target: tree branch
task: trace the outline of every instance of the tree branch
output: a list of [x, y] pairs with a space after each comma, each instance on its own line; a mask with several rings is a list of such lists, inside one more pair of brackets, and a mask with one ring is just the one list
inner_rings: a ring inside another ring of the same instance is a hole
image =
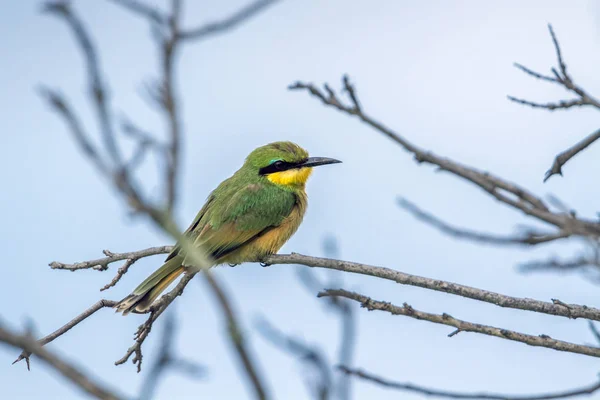
[[120, 400], [125, 398], [85, 374], [77, 367], [69, 363], [43, 347], [43, 344], [31, 338], [29, 334], [20, 335], [12, 332], [7, 329], [0, 324], [0, 342], [5, 343], [14, 347], [23, 349], [23, 352], [27, 354], [34, 354], [53, 369], [60, 373], [64, 377], [80, 389], [95, 398], [103, 400]]
[[159, 254], [169, 254], [174, 246], [159, 246], [137, 251], [122, 253], [114, 253], [108, 250], [102, 250], [106, 257], [72, 264], [67, 264], [54, 261], [48, 265], [53, 269], [61, 269], [73, 271], [84, 269], [92, 269], [100, 271], [105, 271], [111, 263], [124, 260], [127, 260], [118, 270], [116, 275], [110, 282], [99, 290], [104, 291], [115, 285], [136, 261], [143, 258]]
[[392, 389], [396, 389], [424, 395], [444, 398], [461, 399], [509, 400], [545, 400], [560, 399], [592, 394], [600, 389], [600, 382], [595, 383], [581, 388], [560, 392], [536, 395], [512, 395], [492, 394], [483, 392], [479, 393], [467, 393], [453, 392], [429, 388], [416, 385], [409, 383], [394, 382], [374, 375], [359, 369], [351, 369], [341, 365], [339, 368], [343, 373]]
[[102, 135], [106, 149], [112, 160], [116, 165], [120, 165], [122, 158], [120, 151], [115, 139], [115, 135], [113, 129], [112, 119], [107, 102], [107, 89], [100, 72], [99, 59], [91, 38], [86, 31], [82, 22], [72, 11], [69, 2], [65, 1], [44, 3], [43, 11], [63, 18], [72, 31], [75, 38], [86, 60], [86, 69], [88, 73], [88, 82], [90, 93], [94, 101], [98, 119], [100, 123]]
[[[51, 342], [64, 334], [81, 322], [89, 317], [102, 308], [111, 307], [115, 306], [118, 302], [109, 300], [102, 299], [61, 327], [50, 334], [37, 341], [40, 346], [42, 346]], [[30, 368], [30, 359], [31, 352], [24, 350], [13, 363], [14, 364], [24, 359], [26, 360], [28, 371]]]
[[142, 345], [149, 334], [156, 320], [179, 295], [180, 297], [188, 283], [192, 280], [196, 273], [194, 272], [186, 271], [186, 272], [174, 289], [163, 296], [151, 306], [149, 310], [150, 314], [147, 320], [139, 326], [134, 336], [135, 343], [128, 349], [123, 357], [115, 362], [115, 365], [119, 365], [123, 364], [130, 359], [133, 354], [134, 356], [132, 360], [133, 364], [137, 364], [137, 373], [141, 372], [142, 361], [143, 357], [142, 350]]
[[[366, 308], [370, 311], [375, 310], [386, 311], [394, 315], [401, 315], [420, 320], [424, 320], [457, 328], [461, 332], [472, 332], [523, 343], [537, 347], [543, 347], [560, 351], [585, 355], [593, 357], [600, 357], [600, 348], [581, 345], [554, 339], [547, 335], [543, 335], [536, 336], [486, 325], [473, 323], [466, 321], [457, 319], [447, 314], [436, 314], [420, 311], [405, 303], [400, 307], [387, 302], [378, 301], [357, 293], [351, 292], [344, 290], [336, 290], [328, 289], [318, 294], [318, 297], [339, 296], [344, 297], [359, 302], [362, 307]], [[454, 337], [454, 332], [450, 334]]]
[[92, 269], [100, 271], [104, 271], [108, 269], [109, 264], [124, 260], [131, 260], [136, 261], [142, 258], [160, 254], [167, 254], [172, 250], [173, 246], [158, 246], [136, 251], [120, 253], [111, 252], [110, 250], [103, 250], [103, 253], [107, 256], [102, 258], [69, 264], [53, 261], [48, 265], [53, 269], [63, 269], [73, 271], [81, 269]]
[[415, 204], [403, 198], [398, 198], [398, 205], [413, 215], [417, 219], [434, 227], [446, 234], [458, 238], [475, 242], [499, 245], [526, 245], [530, 246], [542, 244], [569, 237], [569, 233], [543, 233], [531, 231], [524, 235], [516, 236], [504, 236], [478, 232], [460, 228], [453, 226], [426, 212], [421, 209]]
[[275, 4], [279, 0], [258, 0], [249, 4], [236, 12], [232, 15], [220, 21], [209, 23], [200, 27], [179, 32], [179, 38], [186, 40], [201, 40], [214, 35], [223, 33], [232, 29], [246, 21], [252, 17], [265, 10], [270, 6]]
[[419, 163], [429, 163], [435, 165], [441, 170], [449, 172], [474, 184], [499, 201], [531, 217], [555, 226], [562, 233], [569, 236], [574, 235], [600, 237], [600, 224], [594, 221], [577, 218], [570, 214], [556, 213], [552, 212], [541, 199], [522, 187], [486, 172], [482, 172], [452, 160], [438, 156], [417, 146], [367, 115], [357, 103], [356, 89], [351, 85], [347, 77], [343, 77], [344, 92], [350, 93], [350, 105], [344, 105], [329, 86], [325, 85], [323, 91], [311, 84], [297, 82], [289, 87], [290, 90], [305, 90], [325, 104], [351, 116], [355, 116], [365, 123], [386, 136], [414, 155], [415, 160]]
[[[545, 76], [529, 69], [520, 64], [515, 64], [516, 67], [534, 78], [547, 81], [561, 86], [568, 91], [577, 95], [576, 99], [563, 100], [553, 103], [541, 103], [533, 102], [508, 95], [508, 100], [535, 108], [546, 109], [552, 111], [562, 109], [569, 109], [573, 107], [579, 107], [590, 106], [600, 110], [600, 101], [590, 95], [582, 88], [575, 83], [572, 78], [567, 72], [567, 68], [562, 56], [561, 49], [554, 31], [550, 23], [548, 27], [554, 46], [557, 58], [558, 67], [550, 69], [555, 77]], [[594, 142], [600, 138], [600, 129], [585, 138], [567, 150], [557, 155], [551, 167], [546, 173], [544, 178], [544, 182], [554, 175], [558, 175], [562, 176], [562, 167], [571, 159], [576, 155], [588, 147]]]
[[594, 132], [575, 144], [575, 145], [560, 153], [556, 156], [552, 165], [550, 169], [546, 173], [544, 180], [544, 182], [548, 180], [551, 176], [556, 175], [562, 176], [562, 167], [571, 159], [579, 153], [584, 150], [597, 140], [600, 138], [600, 128]]
[[315, 257], [293, 253], [288, 255], [274, 255], [264, 260], [267, 266], [279, 264], [299, 264], [311, 267], [317, 267], [371, 276], [396, 282], [405, 285], [414, 286], [464, 297], [496, 305], [501, 307], [524, 310], [574, 319], [579, 318], [600, 321], [600, 309], [583, 305], [567, 304], [554, 298], [552, 303], [526, 298], [519, 298], [455, 283], [404, 273], [393, 269], [346, 261]]

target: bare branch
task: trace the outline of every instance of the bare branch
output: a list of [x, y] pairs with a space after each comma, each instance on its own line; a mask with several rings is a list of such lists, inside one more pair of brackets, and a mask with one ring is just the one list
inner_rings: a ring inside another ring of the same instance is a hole
[[81, 369], [64, 360], [52, 352], [43, 347], [43, 344], [31, 338], [29, 334], [20, 335], [12, 332], [0, 324], [0, 341], [14, 347], [23, 349], [23, 352], [27, 354], [34, 354], [53, 369], [60, 373], [64, 377], [80, 389], [95, 398], [103, 400], [120, 400], [125, 398], [89, 376], [81, 371]]
[[[113, 307], [118, 302], [102, 299], [61, 327], [55, 331], [39, 340], [38, 341], [39, 345], [43, 346], [61, 336], [81, 322], [89, 317], [102, 308]], [[30, 368], [29, 358], [31, 353], [25, 349], [13, 363], [14, 364], [24, 359], [26, 360], [28, 371]]]
[[217, 301], [226, 320], [227, 324], [228, 335], [232, 343], [241, 362], [245, 372], [249, 379], [257, 399], [263, 400], [268, 398], [264, 383], [258, 372], [256, 365], [249, 352], [243, 334], [232, 307], [223, 289], [208, 270], [202, 274], [211, 289]]
[[273, 255], [264, 261], [266, 265], [287, 264], [299, 264], [311, 267], [317, 267], [371, 276], [396, 282], [404, 285], [408, 285], [451, 294], [497, 305], [501, 307], [531, 311], [546, 314], [565, 317], [573, 319], [582, 318], [596, 321], [600, 321], [600, 309], [582, 305], [559, 303], [555, 300], [551, 303], [527, 298], [514, 297], [451, 282], [408, 274], [393, 269], [368, 265], [359, 263], [331, 259], [307, 256], [295, 253], [287, 255]]
[[525, 273], [544, 272], [560, 272], [564, 273], [584, 270], [591, 267], [600, 272], [600, 260], [596, 257], [592, 257], [581, 255], [572, 259], [562, 260], [555, 258], [547, 259], [549, 260], [533, 261], [519, 265], [519, 271]]
[[[547, 103], [541, 103], [533, 102], [511, 96], [507, 98], [514, 102], [536, 108], [546, 109], [551, 111], [559, 109], [569, 109], [573, 107], [577, 107], [590, 106], [600, 110], [600, 101], [591, 96], [582, 88], [576, 84], [568, 73], [556, 35], [550, 23], [548, 27], [556, 52], [558, 68], [551, 68], [554, 78], [542, 75], [527, 68], [519, 64], [515, 64], [516, 67], [535, 78], [551, 82], [560, 85], [568, 91], [577, 95], [579, 98]], [[558, 175], [562, 176], [562, 166], [575, 156], [600, 138], [600, 129], [585, 138], [567, 150], [557, 155], [551, 167], [545, 174], [544, 183], [553, 175]]]
[[318, 294], [318, 297], [337, 296], [341, 296], [359, 302], [362, 307], [366, 308], [370, 311], [375, 310], [386, 311], [394, 315], [401, 315], [420, 320], [424, 320], [457, 328], [464, 332], [473, 332], [527, 344], [531, 346], [543, 347], [560, 351], [585, 355], [593, 357], [600, 357], [600, 348], [581, 345], [554, 339], [549, 336], [544, 334], [537, 336], [522, 333], [505, 329], [479, 324], [457, 319], [447, 314], [436, 314], [419, 311], [406, 303], [401, 307], [385, 302], [374, 300], [366, 296], [356, 293], [343, 290], [334, 290], [328, 289]]
[[486, 233], [482, 233], [460, 228], [453, 226], [426, 212], [421, 209], [415, 204], [404, 198], [398, 198], [398, 205], [406, 210], [419, 220], [436, 228], [445, 234], [470, 241], [498, 245], [526, 245], [530, 246], [549, 242], [569, 237], [568, 233], [541, 233], [532, 231], [520, 236], [504, 236]]
[[309, 390], [315, 390], [316, 398], [320, 400], [325, 400], [329, 399], [332, 385], [332, 379], [329, 364], [326, 358], [318, 348], [304, 343], [300, 340], [291, 336], [285, 334], [277, 329], [265, 319], [261, 319], [256, 327], [263, 337], [277, 347], [296, 356], [314, 370], [319, 378], [315, 384], [307, 385]]
[[124, 260], [132, 260], [136, 261], [142, 258], [160, 254], [167, 254], [172, 251], [173, 246], [158, 246], [136, 251], [121, 253], [115, 253], [108, 250], [102, 251], [107, 257], [71, 264], [67, 264], [55, 261], [52, 262], [48, 265], [53, 269], [63, 269], [72, 271], [82, 269], [93, 269], [101, 271], [107, 270], [109, 264]]
[[514, 63], [513, 65], [517, 68], [526, 73], [538, 79], [556, 83], [558, 80], [554, 77], [546, 76], [536, 72], [518, 63]]
[[71, 29], [76, 40], [86, 60], [86, 69], [88, 73], [88, 82], [90, 91], [95, 107], [101, 127], [101, 131], [105, 146], [114, 163], [120, 166], [121, 162], [121, 154], [115, 139], [115, 136], [112, 124], [112, 119], [107, 102], [107, 90], [100, 71], [98, 55], [90, 36], [87, 32], [78, 16], [73, 12], [68, 1], [60, 1], [58, 2], [47, 2], [44, 6], [43, 10], [48, 13], [51, 13], [64, 19]]
[[81, 123], [68, 102], [59, 92], [45, 87], [39, 87], [40, 96], [45, 99], [52, 109], [64, 119], [68, 126], [76, 143], [83, 153], [98, 170], [105, 175], [110, 175], [110, 169], [108, 165], [90, 140]]
[[[548, 27], [554, 46], [557, 58], [558, 68], [552, 68], [551, 71], [553, 73], [554, 77], [545, 76], [529, 69], [520, 64], [515, 63], [514, 66], [537, 79], [543, 80], [557, 84], [563, 87], [567, 90], [577, 95], [578, 95], [580, 104], [574, 104], [580, 106], [591, 106], [600, 109], [600, 102], [585, 92], [582, 88], [575, 84], [572, 78], [567, 72], [567, 68], [562, 55], [561, 49], [554, 31], [551, 25], [549, 23]], [[513, 97], [509, 96], [511, 100], [525, 104], [531, 105], [531, 103], [526, 101], [524, 102]], [[568, 108], [571, 106], [567, 106], [563, 107], [543, 107], [551, 110], [559, 108]], [[560, 102], [568, 104], [571, 101], [564, 101]]]
[[[564, 234], [596, 237], [600, 236], [600, 224], [594, 221], [576, 218], [571, 215], [552, 212], [541, 199], [522, 187], [486, 172], [482, 172], [449, 159], [441, 157], [418, 147], [382, 124], [369, 117], [362, 109], [357, 109], [355, 105], [348, 106], [341, 103], [329, 87], [325, 89], [329, 94], [327, 95], [312, 84], [297, 82], [289, 87], [290, 90], [305, 90], [325, 104], [349, 115], [355, 116], [365, 123], [386, 136], [414, 155], [415, 160], [420, 163], [429, 163], [435, 165], [441, 170], [449, 172], [474, 184], [501, 202], [529, 216], [555, 226]], [[344, 90], [356, 96], [356, 91], [347, 79], [343, 79]]]
[[200, 27], [179, 32], [179, 38], [186, 40], [201, 40], [211, 36], [225, 32], [234, 28], [252, 17], [265, 10], [270, 6], [276, 3], [279, 0], [257, 0], [246, 6], [227, 18], [220, 21], [209, 23]]
[[388, 388], [401, 390], [424, 395], [444, 398], [461, 399], [509, 400], [545, 400], [560, 399], [592, 394], [600, 389], [600, 382], [581, 388], [561, 392], [536, 395], [512, 395], [492, 394], [483, 392], [481, 393], [467, 393], [453, 392], [429, 388], [416, 385], [409, 383], [394, 382], [371, 374], [359, 369], [351, 369], [340, 365], [339, 369], [344, 373]]
[[575, 144], [573, 146], [557, 155], [550, 169], [546, 173], [544, 180], [544, 182], [548, 180], [551, 176], [558, 174], [562, 176], [562, 167], [571, 159], [579, 153], [584, 150], [597, 140], [600, 138], [600, 128], [594, 132]]
[[515, 97], [511, 96], [507, 96], [508, 99], [516, 103], [529, 106], [533, 108], [537, 108], [546, 109], [552, 111], [559, 109], [568, 109], [574, 107], [580, 107], [588, 105], [580, 99], [563, 100], [553, 103], [538, 103]]
[[160, 316], [175, 299], [177, 297], [181, 295], [188, 283], [192, 280], [196, 273], [187, 271], [186, 272], [174, 289], [163, 296], [150, 307], [150, 314], [147, 320], [139, 326], [134, 336], [135, 343], [128, 349], [123, 357], [115, 362], [115, 365], [120, 365], [125, 363], [133, 354], [134, 356], [132, 360], [133, 364], [137, 364], [137, 373], [141, 372], [142, 361], [143, 357], [142, 350], [142, 345], [150, 332], [156, 319]]
[[172, 250], [173, 246], [161, 246], [159, 247], [154, 247], [138, 251], [122, 253], [114, 253], [108, 250], [102, 251], [107, 257], [71, 264], [67, 264], [54, 261], [48, 265], [53, 269], [61, 269], [73, 271], [84, 269], [92, 269], [100, 271], [105, 271], [111, 263], [127, 260], [118, 270], [114, 278], [106, 285], [99, 290], [104, 291], [115, 285], [135, 262], [142, 258], [160, 254], [167, 254]]

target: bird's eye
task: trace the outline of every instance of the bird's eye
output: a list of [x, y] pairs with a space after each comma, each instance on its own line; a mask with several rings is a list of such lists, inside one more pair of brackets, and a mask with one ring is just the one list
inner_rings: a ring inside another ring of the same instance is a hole
[[276, 161], [272, 164], [271, 165], [275, 167], [277, 169], [281, 169], [284, 165], [285, 164], [281, 161], [280, 160]]
[[279, 170], [283, 167], [285, 163], [282, 160], [276, 159], [273, 160], [272, 159], [269, 165], [269, 166], [275, 168], [273, 169]]

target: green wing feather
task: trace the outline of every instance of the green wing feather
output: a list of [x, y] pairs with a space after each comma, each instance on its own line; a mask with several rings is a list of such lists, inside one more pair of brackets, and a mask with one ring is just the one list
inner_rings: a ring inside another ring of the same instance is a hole
[[[188, 237], [192, 238], [197, 246], [201, 247], [217, 260], [232, 252], [273, 228], [279, 226], [283, 220], [290, 214], [296, 202], [294, 194], [276, 187], [259, 183], [244, 185], [237, 190], [221, 190], [217, 189], [212, 193], [207, 202], [185, 233]], [[176, 246], [168, 257], [167, 261], [179, 255], [180, 247]]]

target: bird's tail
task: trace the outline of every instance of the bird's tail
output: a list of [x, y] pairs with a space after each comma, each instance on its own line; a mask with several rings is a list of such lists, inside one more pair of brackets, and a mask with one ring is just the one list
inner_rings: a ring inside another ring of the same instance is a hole
[[145, 280], [129, 295], [122, 300], [115, 306], [117, 312], [122, 312], [125, 316], [131, 312], [140, 313], [147, 311], [156, 298], [184, 271], [181, 257], [176, 256], [165, 263]]

